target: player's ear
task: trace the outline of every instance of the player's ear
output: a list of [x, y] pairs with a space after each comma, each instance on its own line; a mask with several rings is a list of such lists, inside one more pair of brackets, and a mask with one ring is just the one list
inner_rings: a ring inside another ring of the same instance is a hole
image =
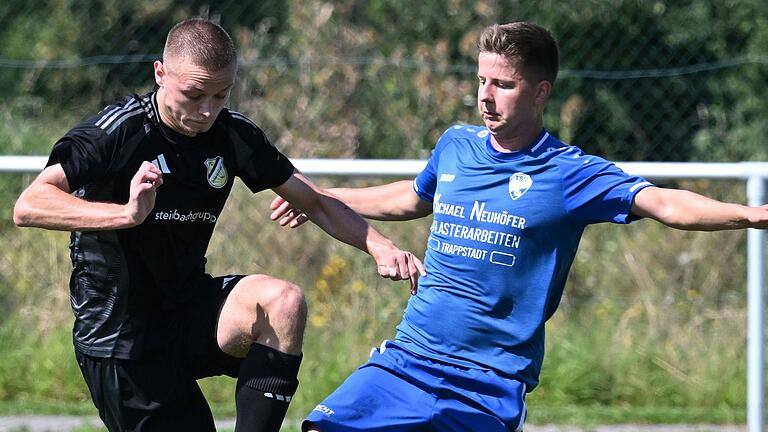
[[539, 107], [543, 107], [546, 103], [551, 93], [552, 87], [552, 83], [547, 80], [542, 80], [537, 83], [535, 99], [536, 103]]
[[167, 73], [164, 65], [161, 61], [157, 60], [153, 64], [155, 80], [159, 87], [163, 87]]

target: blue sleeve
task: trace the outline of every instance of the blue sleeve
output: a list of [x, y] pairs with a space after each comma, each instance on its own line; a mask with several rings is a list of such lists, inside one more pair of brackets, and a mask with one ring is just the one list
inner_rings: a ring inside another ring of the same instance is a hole
[[422, 172], [418, 174], [414, 181], [414, 190], [419, 197], [424, 200], [430, 202], [434, 202], [434, 194], [436, 189], [437, 181], [438, 166], [441, 152], [450, 140], [449, 133], [451, 129], [448, 129], [439, 139], [430, 157], [426, 166]]
[[578, 148], [572, 147], [561, 155], [558, 162], [560, 169], [566, 210], [576, 220], [586, 224], [604, 222], [609, 222], [625, 224], [641, 218], [630, 212], [635, 195], [643, 188], [654, 185], [641, 177], [629, 175], [612, 163], [599, 157], [588, 155], [582, 152]]

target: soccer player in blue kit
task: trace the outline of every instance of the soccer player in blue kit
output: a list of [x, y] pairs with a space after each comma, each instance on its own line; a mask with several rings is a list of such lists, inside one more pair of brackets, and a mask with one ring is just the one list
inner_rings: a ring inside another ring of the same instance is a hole
[[[407, 220], [434, 214], [424, 262], [427, 274], [419, 280], [418, 292], [410, 299], [394, 339], [374, 350], [369, 360], [311, 412], [302, 426], [304, 431], [521, 431], [526, 417], [525, 395], [537, 386], [543, 359], [545, 324], [558, 307], [568, 273], [584, 228], [591, 223], [609, 222], [625, 224], [646, 216], [674, 228], [690, 230], [715, 230], [768, 227], [768, 206], [752, 207], [719, 202], [688, 191], [659, 188], [641, 177], [628, 175], [612, 163], [561, 142], [544, 129], [542, 113], [553, 88], [559, 64], [557, 43], [546, 29], [534, 24], [519, 22], [485, 28], [479, 42], [477, 102], [484, 126], [453, 125], [440, 138], [425, 169], [414, 180], [358, 189], [331, 189], [334, 194], [366, 218], [382, 220]], [[296, 227], [306, 220], [297, 208], [279, 198], [272, 203], [272, 218], [281, 224]]]

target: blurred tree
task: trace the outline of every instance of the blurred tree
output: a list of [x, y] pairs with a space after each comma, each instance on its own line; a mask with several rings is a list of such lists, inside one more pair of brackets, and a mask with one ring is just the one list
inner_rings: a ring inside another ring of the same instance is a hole
[[670, 29], [670, 40], [681, 47], [700, 46], [708, 51], [713, 59], [734, 63], [737, 67], [728, 68], [709, 74], [703, 84], [707, 90], [707, 98], [698, 101], [695, 112], [696, 132], [690, 135], [693, 149], [689, 159], [714, 161], [725, 160], [768, 160], [768, 146], [765, 141], [768, 136], [768, 124], [765, 120], [768, 113], [768, 101], [762, 96], [764, 83], [768, 81], [768, 3], [763, 1], [743, 0], [699, 2], [689, 0], [678, 3], [668, 12], [671, 18], [668, 24], [681, 23], [681, 29]]
[[255, 5], [239, 2], [216, 2], [204, 1], [176, 2], [169, 0], [140, 0], [129, 2], [114, 0], [34, 0], [29, 2], [13, 1], [3, 2], [0, 7], [0, 57], [15, 66], [0, 68], [0, 85], [7, 108], [27, 119], [44, 118], [48, 124], [70, 123], [72, 119], [94, 114], [99, 108], [131, 92], [144, 92], [154, 87], [151, 62], [161, 57], [165, 36], [175, 22], [194, 16], [205, 16], [220, 22], [230, 31], [237, 45], [250, 45], [253, 34], [260, 29], [268, 29], [259, 36], [268, 38], [282, 30], [289, 6], [283, 1], [262, 1]]
[[[301, 0], [260, 2], [143, 0], [124, 2], [113, 0], [8, 0], [0, 5], [0, 92], [5, 103], [0, 112], [14, 123], [20, 118], [54, 126], [88, 114], [130, 91], [146, 91], [153, 87], [150, 62], [161, 53], [164, 36], [173, 23], [196, 14], [219, 20], [235, 38], [241, 57], [241, 71], [231, 106], [253, 117], [283, 149], [295, 156], [425, 158], [441, 133], [454, 122], [478, 123], [475, 107], [475, 45], [480, 30], [489, 23], [531, 19], [551, 29], [561, 44], [562, 72], [546, 115], [546, 126], [568, 142], [615, 160], [719, 160], [766, 159], [767, 101], [757, 93], [767, 78], [768, 4], [761, 0], [631, 0], [611, 1], [439, 0], [407, 1]], [[33, 66], [33, 62], [102, 62], [66, 68]], [[0, 126], [0, 138], [19, 133]]]
[[[549, 109], [547, 124], [572, 143], [612, 159], [660, 161], [766, 159], [766, 147], [763, 143], [767, 127], [758, 113], [766, 114], [766, 100], [755, 96], [755, 86], [766, 79], [766, 21], [768, 14], [768, 4], [759, 0], [673, 1], [647, 0], [606, 2], [591, 0], [581, 0], [568, 3], [545, 1], [524, 16], [519, 16], [521, 1], [505, 3], [502, 20], [527, 19], [539, 22], [553, 30], [561, 45], [562, 73]], [[758, 63], [717, 69], [748, 57]], [[713, 65], [711, 71], [701, 65]]]

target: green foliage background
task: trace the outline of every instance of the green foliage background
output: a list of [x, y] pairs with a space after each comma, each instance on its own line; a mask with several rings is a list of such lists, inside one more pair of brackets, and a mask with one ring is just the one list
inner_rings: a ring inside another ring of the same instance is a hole
[[765, 160], [766, 101], [759, 91], [768, 76], [768, 3], [758, 0], [669, 1], [659, 0], [570, 1], [408, 0], [330, 1], [307, 0], [244, 2], [83, 0], [9, 0], [0, 5], [0, 117], [0, 152], [15, 154], [46, 154], [52, 137], [60, 135], [74, 122], [131, 91], [143, 92], [153, 89], [151, 61], [160, 57], [165, 34], [177, 20], [199, 14], [217, 19], [232, 33], [240, 52], [240, 75], [232, 106], [252, 117], [291, 156], [412, 158], [427, 156], [436, 138], [454, 122], [477, 122], [474, 108], [476, 40], [481, 29], [488, 24], [524, 19], [540, 23], [551, 29], [561, 45], [561, 73], [547, 113], [547, 128], [567, 141], [615, 160], [710, 161]]
[[[758, 0], [666, 1], [662, 0], [560, 1], [426, 0], [205, 2], [84, 0], [7, 0], [0, 9], [0, 154], [45, 155], [58, 137], [79, 120], [129, 92], [152, 91], [151, 61], [160, 55], [165, 34], [180, 19], [199, 14], [219, 19], [236, 41], [240, 55], [239, 79], [230, 104], [262, 126], [278, 147], [292, 157], [426, 158], [439, 135], [455, 122], [475, 123], [475, 42], [485, 24], [523, 19], [550, 27], [561, 45], [561, 73], [544, 121], [550, 131], [590, 152], [621, 161], [722, 161], [765, 160], [768, 104], [762, 90], [768, 76], [768, 3]], [[743, 233], [680, 233], [644, 221], [628, 227], [594, 226], [586, 232], [559, 311], [550, 323], [542, 385], [529, 398], [532, 422], [662, 421], [744, 422], [745, 397], [745, 241]], [[369, 257], [327, 239], [313, 226], [291, 233], [267, 223], [268, 192], [255, 198], [239, 187], [220, 222], [209, 255], [211, 273], [267, 273], [298, 282], [306, 291], [311, 310], [301, 388], [288, 416], [300, 417], [347, 376], [383, 338], [391, 337], [408, 297], [406, 286], [377, 279]], [[0, 182], [0, 316], [0, 399], [17, 411], [29, 406], [92, 412], [71, 351], [68, 282], [67, 234], [15, 229], [10, 217], [13, 201], [32, 176], [3, 174]], [[404, 247], [421, 253], [428, 229], [428, 221], [376, 225]], [[721, 199], [744, 203], [743, 184], [699, 181], [676, 184]], [[202, 383], [219, 416], [232, 415], [232, 380], [212, 379]], [[326, 186], [337, 183], [329, 179], [317, 179]]]

